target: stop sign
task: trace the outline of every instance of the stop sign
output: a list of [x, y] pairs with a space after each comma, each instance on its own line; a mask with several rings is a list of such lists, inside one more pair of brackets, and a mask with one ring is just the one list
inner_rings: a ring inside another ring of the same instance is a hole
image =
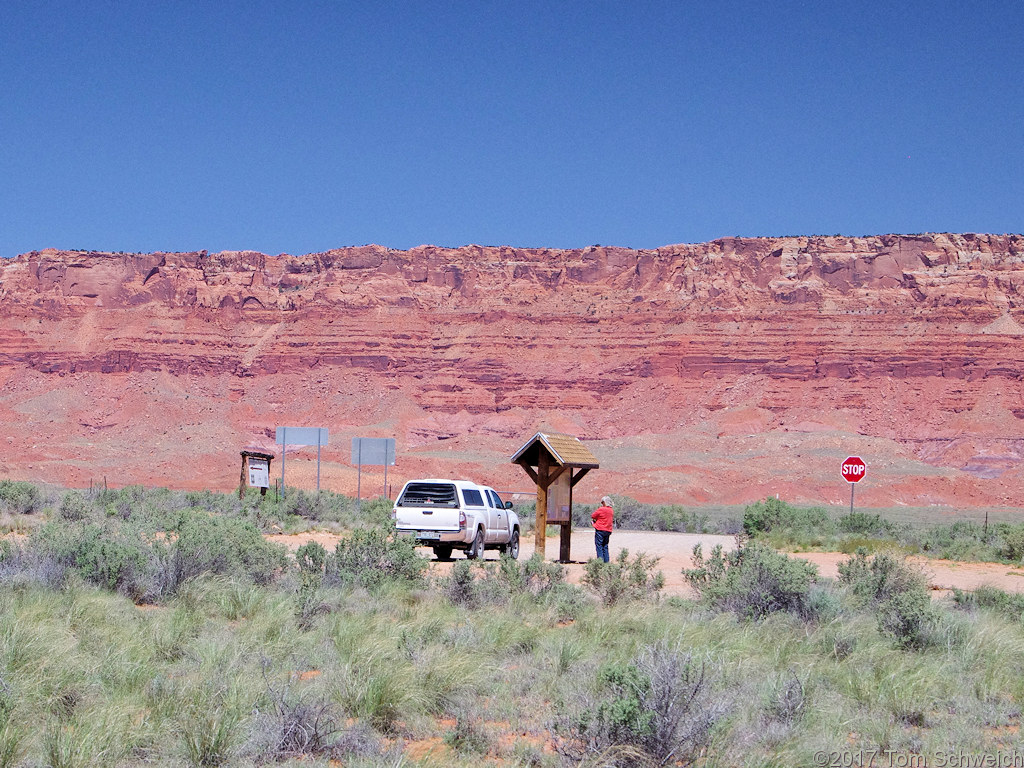
[[866, 464], [860, 457], [854, 456], [850, 456], [843, 462], [841, 470], [842, 477], [850, 483], [855, 483], [860, 481], [866, 475]]

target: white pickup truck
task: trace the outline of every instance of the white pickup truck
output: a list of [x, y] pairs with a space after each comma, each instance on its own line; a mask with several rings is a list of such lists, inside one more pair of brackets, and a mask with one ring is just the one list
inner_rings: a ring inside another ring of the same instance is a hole
[[439, 559], [449, 559], [454, 549], [464, 550], [468, 559], [481, 558], [486, 549], [496, 549], [518, 559], [520, 539], [520, 522], [510, 502], [503, 502], [493, 489], [464, 480], [424, 479], [407, 482], [393, 507], [392, 515], [398, 534], [415, 537], [417, 545], [430, 546]]

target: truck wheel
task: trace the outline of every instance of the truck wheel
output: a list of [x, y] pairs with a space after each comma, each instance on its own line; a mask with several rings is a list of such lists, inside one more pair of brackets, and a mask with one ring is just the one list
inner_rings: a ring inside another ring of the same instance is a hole
[[483, 529], [478, 529], [473, 542], [469, 549], [466, 550], [466, 559], [473, 559], [482, 558], [484, 553], [484, 534]]
[[443, 545], [441, 546], [434, 546], [433, 549], [434, 554], [438, 560], [446, 561], [451, 559], [453, 548], [451, 545]]
[[519, 555], [520, 543], [520, 537], [519, 530], [515, 529], [513, 532], [512, 537], [507, 547], [507, 552], [513, 560], [517, 560]]

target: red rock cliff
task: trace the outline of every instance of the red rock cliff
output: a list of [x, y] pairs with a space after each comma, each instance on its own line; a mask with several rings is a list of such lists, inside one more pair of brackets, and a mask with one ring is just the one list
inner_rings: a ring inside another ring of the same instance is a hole
[[[857, 489], [864, 503], [1016, 505], [1024, 489], [1022, 421], [1024, 238], [1019, 236], [924, 235], [723, 240], [640, 251], [596, 246], [572, 251], [478, 247], [390, 250], [372, 245], [298, 257], [247, 252], [124, 254], [40, 251], [0, 264], [0, 410], [8, 433], [0, 440], [0, 475], [82, 484], [106, 474], [110, 482], [229, 488], [236, 482], [238, 450], [251, 442], [271, 447], [274, 425], [326, 426], [332, 431], [324, 477], [327, 487], [354, 491], [355, 473], [348, 465], [348, 440], [352, 435], [396, 436], [400, 449], [394, 482], [425, 473], [478, 477], [508, 490], [530, 487], [507, 458], [540, 426], [569, 431], [590, 441], [603, 466], [579, 488], [583, 499], [609, 491], [655, 500], [735, 503], [774, 493], [796, 500], [843, 503], [848, 493], [837, 463], [850, 452], [869, 462], [869, 478]], [[308, 486], [309, 461], [289, 464], [288, 481]], [[375, 475], [364, 477], [368, 492], [379, 492]]]

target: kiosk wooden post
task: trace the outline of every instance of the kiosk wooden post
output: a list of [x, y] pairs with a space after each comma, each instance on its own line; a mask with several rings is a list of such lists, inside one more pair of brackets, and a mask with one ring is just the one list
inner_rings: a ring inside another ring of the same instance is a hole
[[547, 453], [541, 452], [538, 463], [536, 508], [535, 527], [535, 551], [540, 552], [543, 558], [545, 550], [547, 519], [549, 475], [549, 458]]
[[512, 462], [521, 466], [537, 486], [536, 508], [535, 549], [543, 558], [546, 553], [546, 529], [548, 524], [557, 524], [561, 527], [560, 535], [559, 558], [560, 562], [569, 562], [571, 557], [572, 490], [578, 481], [591, 470], [599, 467], [597, 460], [589, 450], [575, 437], [557, 433], [538, 433], [512, 457]]

